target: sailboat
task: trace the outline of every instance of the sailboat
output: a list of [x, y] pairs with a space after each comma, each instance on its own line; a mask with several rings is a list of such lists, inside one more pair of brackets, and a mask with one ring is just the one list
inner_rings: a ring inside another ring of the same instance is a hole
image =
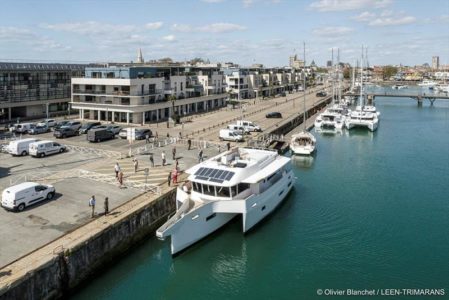
[[306, 83], [305, 68], [306, 64], [305, 55], [305, 42], [304, 45], [304, 65], [303, 82], [304, 88], [303, 99], [304, 104], [303, 127], [303, 131], [297, 134], [292, 135], [290, 144], [290, 148], [293, 154], [298, 155], [311, 155], [315, 151], [316, 147], [316, 139], [307, 129], [306, 125], [307, 121], [306, 110]]
[[361, 75], [360, 83], [361, 83], [360, 87], [360, 91], [359, 104], [356, 108], [356, 110], [351, 112], [349, 116], [345, 121], [345, 125], [347, 129], [351, 129], [355, 127], [363, 127], [367, 128], [371, 131], [375, 131], [378, 126], [378, 113], [374, 112], [367, 111], [363, 109], [364, 105], [363, 82], [363, 47], [362, 49]]

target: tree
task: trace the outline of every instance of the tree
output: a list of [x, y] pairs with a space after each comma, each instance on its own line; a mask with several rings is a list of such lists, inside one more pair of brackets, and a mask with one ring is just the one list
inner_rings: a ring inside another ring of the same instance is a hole
[[349, 68], [345, 68], [343, 71], [343, 75], [345, 79], [349, 79], [350, 77], [350, 70]]
[[382, 72], [383, 78], [384, 80], [388, 79], [393, 76], [397, 74], [398, 70], [398, 68], [390, 65], [388, 66], [384, 66]]

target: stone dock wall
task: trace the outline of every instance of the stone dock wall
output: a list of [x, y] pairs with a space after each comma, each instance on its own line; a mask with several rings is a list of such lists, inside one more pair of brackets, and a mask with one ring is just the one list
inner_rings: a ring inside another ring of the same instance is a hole
[[[130, 209], [116, 216], [112, 215], [114, 211], [108, 216], [100, 218], [68, 234], [49, 244], [0, 270], [0, 299], [53, 299], [63, 297], [72, 289], [118, 256], [122, 255], [132, 246], [146, 239], [153, 237], [155, 231], [168, 217], [175, 209], [175, 201], [176, 189], [172, 188], [167, 190], [160, 196], [144, 200], [135, 199], [127, 203]], [[89, 230], [89, 226], [95, 226], [94, 222], [102, 222], [102, 219], [110, 218], [106, 224], [97, 230]], [[71, 235], [77, 235], [74, 243]], [[49, 246], [46, 252], [42, 253], [46, 246]], [[36, 256], [34, 260], [29, 257]]]

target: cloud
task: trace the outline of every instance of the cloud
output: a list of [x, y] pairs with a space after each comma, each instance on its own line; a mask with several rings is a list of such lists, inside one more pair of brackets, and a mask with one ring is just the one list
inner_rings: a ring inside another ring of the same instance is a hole
[[363, 22], [364, 21], [368, 22], [368, 21], [372, 20], [372, 18], [376, 17], [376, 14], [366, 11], [364, 12], [363, 12], [359, 15], [351, 17], [351, 19], [353, 19], [357, 21]]
[[391, 4], [392, 0], [319, 0], [310, 4], [309, 7], [314, 10], [321, 11], [319, 12], [341, 11], [354, 10], [366, 8], [383, 8]]
[[333, 37], [346, 35], [354, 31], [352, 28], [346, 27], [320, 27], [322, 28], [317, 28], [312, 31], [313, 34], [316, 35], [323, 37]]
[[166, 41], [170, 41], [170, 42], [175, 40], [175, 36], [173, 35], [166, 35], [168, 36], [164, 36], [162, 39]]
[[35, 37], [35, 34], [28, 29], [15, 27], [0, 27], [0, 40], [18, 40]]
[[449, 22], [449, 15], [442, 15], [439, 17], [440, 21], [445, 22]]
[[192, 25], [184, 24], [173, 24], [171, 28], [174, 31], [187, 33], [185, 32], [195, 32], [218, 33], [223, 33], [237, 31], [245, 30], [247, 28], [241, 25], [229, 23], [212, 23], [214, 24], [209, 24], [201, 26], [195, 27], [190, 26]]
[[147, 29], [154, 30], [159, 29], [163, 26], [163, 22], [155, 22], [153, 23], [149, 23], [145, 24], [145, 28]]
[[162, 27], [163, 23], [161, 22], [148, 23], [143, 26], [130, 25], [122, 24], [115, 24], [103, 23], [95, 21], [87, 21], [85, 22], [64, 23], [54, 24], [41, 24], [40, 27], [51, 30], [58, 31], [66, 32], [84, 35], [91, 35], [118, 34], [130, 34], [141, 31], [145, 29], [150, 30], [154, 30], [158, 29]]
[[250, 7], [253, 3], [254, 4], [255, 1], [253, 0], [242, 0], [243, 6], [246, 8]]
[[396, 18], [392, 17], [377, 18], [369, 22], [368, 25], [373, 26], [387, 26], [404, 25], [414, 23], [416, 20], [416, 18], [412, 16], [403, 16], [405, 17], [400, 17]]
[[220, 3], [226, 1], [224, 0], [201, 0], [201, 2], [210, 3]]

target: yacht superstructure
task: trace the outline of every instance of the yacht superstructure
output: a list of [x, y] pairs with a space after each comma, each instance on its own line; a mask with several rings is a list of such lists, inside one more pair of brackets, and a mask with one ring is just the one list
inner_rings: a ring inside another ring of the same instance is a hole
[[155, 232], [158, 238], [164, 239], [171, 235], [171, 253], [176, 254], [223, 226], [238, 214], [242, 215], [242, 231], [246, 232], [259, 222], [277, 207], [287, 195], [293, 186], [294, 177], [291, 165], [291, 159], [280, 155], [275, 151], [246, 148], [240, 147], [224, 152], [191, 168], [186, 171], [189, 175], [187, 183], [177, 188], [176, 199], [177, 212]]

